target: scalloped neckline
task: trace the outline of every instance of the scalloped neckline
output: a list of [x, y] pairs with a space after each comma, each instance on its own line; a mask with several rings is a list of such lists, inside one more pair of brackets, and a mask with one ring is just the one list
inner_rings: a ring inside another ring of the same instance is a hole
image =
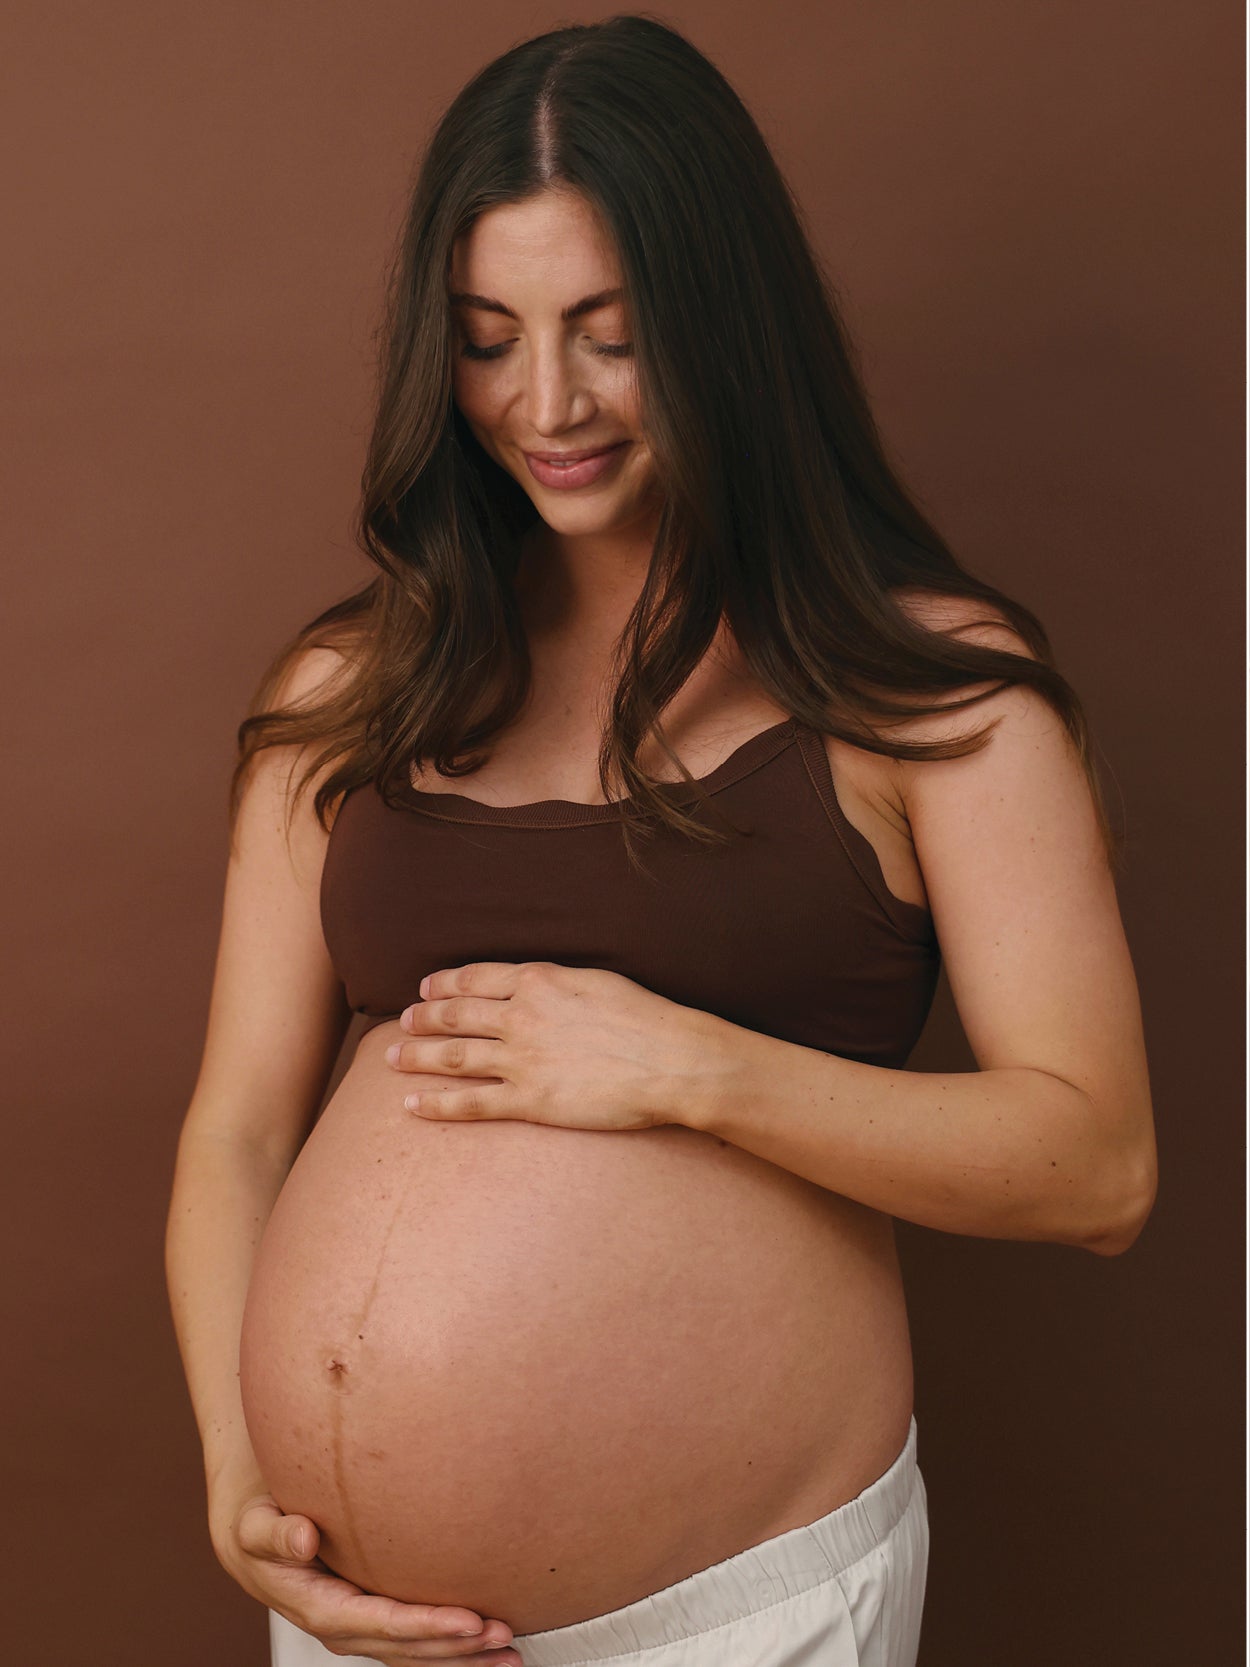
[[[552, 822], [563, 823], [617, 819], [622, 809], [635, 803], [633, 796], [610, 801], [587, 802], [556, 798], [504, 805], [491, 803], [458, 792], [420, 789], [405, 781], [400, 788], [405, 800], [433, 814], [443, 814], [472, 821], [519, 820], [536, 825]], [[791, 715], [746, 738], [709, 772], [688, 784], [684, 779], [658, 781], [655, 786], [665, 794], [696, 796], [698, 791], [717, 792], [769, 759], [793, 739], [799, 722]]]

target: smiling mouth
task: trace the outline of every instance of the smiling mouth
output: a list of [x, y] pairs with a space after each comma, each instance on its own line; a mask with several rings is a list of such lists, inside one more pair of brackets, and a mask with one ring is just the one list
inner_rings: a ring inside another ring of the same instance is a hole
[[525, 454], [538, 461], [557, 468], [567, 467], [607, 453], [626, 443], [623, 441], [600, 447], [573, 452], [555, 453], [530, 451]]

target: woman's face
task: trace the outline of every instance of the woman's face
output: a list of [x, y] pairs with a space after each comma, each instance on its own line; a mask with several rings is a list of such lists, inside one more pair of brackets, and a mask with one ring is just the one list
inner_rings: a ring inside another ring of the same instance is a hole
[[[616, 257], [588, 201], [572, 191], [551, 189], [525, 201], [487, 210], [454, 246], [449, 289], [455, 332], [453, 387], [456, 404], [484, 450], [520, 483], [549, 527], [566, 535], [640, 532], [657, 510], [654, 466], [641, 424], [627, 314]], [[602, 456], [563, 468], [534, 456], [605, 452]]]

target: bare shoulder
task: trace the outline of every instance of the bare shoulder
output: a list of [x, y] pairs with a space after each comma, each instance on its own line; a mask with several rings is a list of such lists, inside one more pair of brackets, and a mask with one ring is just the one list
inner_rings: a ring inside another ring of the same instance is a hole
[[333, 642], [307, 645], [291, 655], [274, 687], [274, 704], [279, 707], [300, 706], [315, 704], [330, 695], [352, 671], [355, 661], [353, 646], [348, 638]]
[[[890, 594], [908, 617], [928, 631], [954, 636], [963, 641], [1035, 658], [1030, 647], [997, 607], [975, 598], [949, 595], [919, 586], [896, 587]], [[900, 830], [908, 829], [908, 793], [919, 773], [930, 765], [868, 752], [831, 737], [824, 738], [833, 768], [840, 770], [847, 783]], [[936, 713], [921, 707], [914, 718], [896, 721], [885, 731], [891, 739], [920, 744], [957, 739], [974, 733], [1015, 706], [1047, 704], [1030, 691], [1005, 691], [989, 696], [955, 713]], [[966, 696], [991, 685], [974, 683], [952, 693]]]
[[[357, 651], [351, 638], [343, 637], [304, 645], [272, 663], [253, 700], [252, 714], [304, 714], [339, 693], [348, 683], [355, 668]], [[294, 780], [318, 749], [315, 737], [299, 745], [291, 743], [260, 747], [253, 755], [244, 778], [249, 788], [256, 777], [267, 777], [275, 784], [280, 777]], [[334, 766], [334, 760], [320, 767], [314, 779], [315, 787]]]
[[892, 598], [913, 621], [929, 631], [955, 636], [962, 640], [976, 645], [1002, 649], [1036, 659], [1025, 640], [996, 605], [975, 597], [950, 595], [917, 586], [902, 586], [891, 591]]
[[[864, 749], [838, 737], [824, 735], [824, 745], [844, 813], [874, 847], [889, 888], [902, 899], [924, 905], [927, 901], [926, 884], [915, 846], [913, 816], [917, 814], [922, 790], [935, 786], [932, 763], [906, 760]], [[910, 585], [891, 592], [895, 600], [910, 618], [927, 630], [957, 636], [962, 640], [1034, 657], [1027, 644], [996, 607], [974, 598], [955, 596]], [[1003, 716], [1008, 709], [1032, 702], [1046, 704], [1028, 690], [1023, 699], [1005, 690], [956, 713], [934, 713], [921, 709], [914, 718], [893, 723], [885, 733], [896, 740], [923, 744], [960, 738]], [[971, 683], [961, 694], [977, 693], [978, 686]]]
[[[984, 697], [954, 713], [924, 711], [896, 726], [891, 732], [900, 740], [924, 743], [964, 738], [1005, 719], [1025, 717], [1063, 729], [1062, 721], [1047, 700], [1030, 687], [1014, 684], [995, 690], [996, 678], [982, 682], [972, 679], [965, 687], [951, 690], [945, 698], [976, 696], [985, 690]], [[916, 586], [899, 587], [891, 594], [908, 617], [928, 631], [953, 637], [970, 645], [998, 649], [1033, 661], [1038, 658], [1029, 644], [997, 606], [975, 597], [953, 596]], [[929, 765], [899, 760], [898, 782], [905, 783]]]
[[[231, 860], [257, 873], [260, 883], [287, 883], [295, 878], [306, 896], [315, 894], [329, 837], [329, 826], [323, 826], [315, 810], [315, 796], [325, 779], [341, 761], [341, 756], [320, 759], [323, 746], [314, 723], [310, 737], [301, 741], [277, 740], [255, 747], [236, 783], [237, 807], [231, 826]], [[272, 664], [252, 703], [252, 714], [307, 714], [339, 692], [351, 675], [353, 664], [351, 645], [307, 644]], [[338, 803], [331, 804], [327, 821], [332, 826]]]
[[[945, 698], [978, 697], [954, 712], [922, 712], [891, 730], [899, 739], [924, 743], [985, 737], [974, 749], [955, 757], [897, 761], [893, 774], [917, 848], [930, 879], [935, 869], [991, 861], [994, 842], [1033, 838], [1043, 822], [1053, 836], [1068, 839], [1070, 857], [1097, 865], [1100, 846], [1087, 775], [1067, 726], [1051, 701], [1029, 684], [1005, 683], [996, 677], [952, 689]], [[927, 629], [1036, 661], [1032, 648], [998, 608], [977, 598], [952, 597], [913, 587], [894, 593], [904, 611]]]

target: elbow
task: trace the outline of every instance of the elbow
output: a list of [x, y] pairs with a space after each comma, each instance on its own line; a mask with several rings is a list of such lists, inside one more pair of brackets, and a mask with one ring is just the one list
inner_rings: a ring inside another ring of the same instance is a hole
[[1152, 1212], [1157, 1194], [1157, 1163], [1153, 1142], [1148, 1156], [1133, 1167], [1120, 1193], [1117, 1208], [1102, 1213], [1097, 1229], [1083, 1240], [1083, 1247], [1098, 1255], [1110, 1257], [1124, 1254], [1136, 1242]]

